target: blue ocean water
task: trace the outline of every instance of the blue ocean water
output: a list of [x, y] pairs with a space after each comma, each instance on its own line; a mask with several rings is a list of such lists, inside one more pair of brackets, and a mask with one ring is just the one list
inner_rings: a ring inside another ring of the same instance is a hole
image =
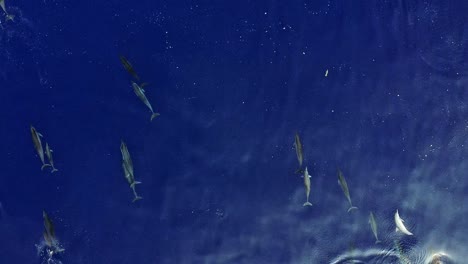
[[[467, 16], [468, 4], [462, 1], [253, 1], [60, 1], [56, 0], [24, 1], [4, 0], [6, 11], [15, 17], [11, 22], [0, 9], [0, 99], [2, 168], [0, 186], [0, 263], [397, 263], [464, 263], [468, 256], [467, 158], [468, 107]], [[30, 125], [42, 134], [42, 145], [50, 144], [57, 172], [44, 168], [31, 140]], [[132, 203], [134, 196], [122, 170], [121, 140], [125, 142], [132, 157], [135, 180], [143, 182], [134, 188], [143, 199]], [[305, 166], [311, 176], [310, 207], [303, 207], [306, 196], [294, 145], [295, 133], [300, 136]], [[45, 241], [43, 211], [47, 212], [55, 228], [56, 240], [65, 251], [53, 254]], [[159, 116], [150, 122], [151, 112], [133, 92], [132, 82], [145, 83], [144, 93]], [[343, 172], [355, 210], [348, 213], [349, 203], [338, 182], [337, 169]], [[411, 235], [395, 231], [394, 215], [397, 209]], [[119, 56], [126, 56], [141, 80], [137, 80], [123, 68]], [[368, 220], [371, 211], [375, 216], [380, 244], [376, 244]]]

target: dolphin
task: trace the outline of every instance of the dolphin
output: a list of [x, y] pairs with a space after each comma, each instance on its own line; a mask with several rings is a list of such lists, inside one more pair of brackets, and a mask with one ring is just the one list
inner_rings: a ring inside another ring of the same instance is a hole
[[394, 218], [396, 226], [396, 230], [397, 232], [400, 231], [405, 234], [408, 235], [413, 235], [404, 225], [404, 220], [400, 218], [398, 211], [398, 208], [395, 213]]
[[377, 224], [376, 219], [375, 221], [375, 217], [373, 213], [374, 212], [370, 212], [369, 219], [369, 223], [371, 227], [371, 229], [376, 239], [375, 244], [381, 243], [381, 242], [378, 237]]
[[46, 149], [45, 153], [49, 161], [49, 163], [52, 168], [52, 169], [51, 173], [58, 171], [59, 170], [55, 168], [52, 154], [53, 150], [51, 149], [50, 148], [47, 142], [46, 143]]
[[14, 21], [14, 15], [9, 14], [6, 10], [5, 4], [5, 0], [0, 0], [0, 7], [4, 10], [5, 14], [6, 21], [10, 20], [13, 21]]
[[295, 149], [297, 157], [299, 163], [299, 167], [296, 171], [296, 173], [300, 173], [302, 172], [301, 168], [303, 163], [303, 149], [302, 145], [298, 132], [296, 132], [295, 135], [295, 140], [293, 145]]
[[134, 82], [132, 82], [132, 86], [136, 95], [150, 110], [152, 114], [150, 119], [151, 121], [156, 117], [160, 115], [161, 114], [157, 113], [154, 112], [152, 107], [145, 94], [145, 92], [143, 88], [141, 86]]
[[140, 184], [142, 183], [140, 182], [135, 180], [133, 168], [133, 164], [127, 147], [124, 141], [122, 139], [121, 141], [121, 145], [120, 147], [122, 155], [122, 166], [124, 174], [124, 176], [128, 182], [130, 186], [130, 187], [133, 191], [134, 197], [133, 202], [143, 199], [142, 197], [137, 194], [135, 189], [135, 185]]
[[50, 249], [49, 253], [51, 256], [57, 253], [59, 253], [65, 251], [65, 249], [61, 248], [57, 239], [55, 235], [55, 229], [53, 223], [45, 211], [43, 211], [44, 225], [45, 230], [43, 232], [44, 240], [46, 244]]
[[310, 192], [311, 183], [310, 179], [311, 177], [308, 173], [307, 166], [304, 171], [304, 175], [303, 176], [304, 180], [304, 184], [306, 193], [306, 202], [302, 205], [305, 206], [312, 206], [312, 203], [309, 202], [309, 198]]
[[343, 174], [339, 168], [338, 171], [338, 183], [341, 187], [350, 205], [350, 207], [347, 212], [351, 212], [353, 210], [357, 210], [358, 208], [354, 206], [353, 206], [350, 195], [348, 186]]
[[[129, 61], [125, 57], [121, 55], [122, 56], [119, 56], [121, 62], [126, 71], [133, 77], [137, 80], [141, 80], [140, 79], [138, 75], [135, 71], [133, 67]], [[3, 0], [0, 0], [1, 1]]]
[[41, 161], [43, 165], [42, 165], [41, 169], [42, 171], [45, 167], [52, 166], [49, 164], [45, 163], [44, 158], [44, 151], [43, 149], [41, 140], [42, 134], [40, 134], [31, 124], [30, 129], [34, 146]]

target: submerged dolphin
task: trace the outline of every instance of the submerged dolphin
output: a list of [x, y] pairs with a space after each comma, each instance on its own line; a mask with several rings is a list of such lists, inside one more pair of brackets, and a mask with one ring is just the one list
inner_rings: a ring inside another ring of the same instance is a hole
[[53, 150], [51, 149], [50, 148], [47, 142], [46, 143], [46, 149], [45, 153], [49, 161], [49, 163], [52, 168], [52, 169], [51, 173], [58, 171], [59, 170], [55, 168], [52, 154]]
[[303, 162], [303, 149], [302, 145], [298, 132], [295, 133], [295, 138], [293, 146], [294, 146], [299, 164], [299, 168], [296, 171], [296, 173], [300, 173], [301, 171], [302, 166]]
[[128, 182], [130, 186], [130, 187], [133, 191], [134, 197], [133, 202], [143, 199], [142, 197], [137, 194], [135, 189], [135, 185], [140, 184], [142, 183], [140, 182], [135, 180], [132, 161], [126, 145], [123, 141], [121, 141], [121, 145], [120, 147], [122, 155], [122, 166], [124, 174], [124, 176]]
[[357, 210], [358, 208], [354, 206], [353, 206], [350, 195], [348, 186], [344, 176], [340, 169], [338, 169], [338, 184], [341, 186], [342, 190], [350, 205], [348, 212], [350, 212], [353, 210]]
[[413, 235], [404, 225], [404, 220], [400, 218], [398, 211], [398, 208], [394, 216], [394, 218], [396, 226], [396, 230], [397, 232], [400, 231], [405, 234], [408, 235]]
[[[125, 57], [121, 55], [122, 56], [119, 56], [121, 62], [126, 71], [133, 77], [137, 80], [139, 80], [140, 79], [138, 75], [129, 61]], [[3, 0], [0, 0], [1, 1]]]
[[134, 82], [132, 82], [132, 86], [136, 95], [150, 110], [152, 114], [150, 119], [151, 121], [156, 117], [160, 115], [159, 113], [155, 113], [153, 110], [152, 106], [148, 100], [145, 94], [145, 92], [143, 88], [141, 86]]
[[10, 20], [13, 21], [14, 19], [14, 15], [9, 14], [6, 10], [5, 4], [5, 0], [0, 0], [0, 7], [2, 7], [2, 9], [3, 9], [5, 13], [5, 17], [6, 21]]
[[45, 163], [44, 158], [44, 151], [42, 145], [41, 138], [42, 136], [31, 124], [30, 128], [32, 139], [34, 146], [40, 159], [42, 163], [42, 165], [41, 169], [42, 171], [45, 167], [52, 166], [49, 164]]
[[307, 166], [304, 171], [304, 175], [303, 176], [304, 180], [304, 184], [306, 193], [306, 202], [302, 205], [305, 206], [312, 206], [312, 203], [309, 202], [309, 198], [310, 192], [311, 183], [310, 179], [311, 177], [308, 173]]
[[43, 232], [44, 242], [45, 240], [46, 245], [50, 248], [49, 253], [51, 256], [57, 253], [59, 253], [65, 251], [65, 249], [61, 248], [55, 234], [55, 229], [53, 223], [45, 211], [43, 211], [44, 226], [45, 230]]
[[371, 227], [371, 229], [376, 239], [375, 244], [381, 243], [381, 242], [378, 237], [377, 224], [376, 219], [375, 221], [375, 217], [373, 213], [374, 212], [370, 212], [369, 219], [369, 223]]

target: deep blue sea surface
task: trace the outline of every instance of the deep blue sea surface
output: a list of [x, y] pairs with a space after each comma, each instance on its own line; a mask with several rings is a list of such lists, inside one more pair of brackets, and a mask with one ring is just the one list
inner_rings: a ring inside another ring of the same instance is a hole
[[[4, 0], [5, 10], [14, 20], [10, 20], [0, 8], [0, 264], [61, 263], [209, 264], [390, 263], [466, 263], [468, 243], [468, 3], [464, 1], [276, 1], [144, 0], [138, 1]], [[31, 126], [41, 134], [41, 146], [50, 145], [57, 173], [44, 167], [32, 141]], [[122, 168], [121, 141], [127, 145], [133, 163], [135, 190], [143, 199], [133, 202], [134, 194]], [[296, 154], [295, 133], [303, 146], [303, 166], [310, 173], [310, 206], [304, 206], [306, 190]], [[135, 95], [132, 81], [141, 86], [157, 117], [150, 122], [151, 110]], [[338, 182], [338, 169], [345, 176], [352, 204], [359, 209], [347, 212], [350, 204]], [[48, 242], [43, 210], [54, 225], [53, 243]], [[396, 231], [396, 210], [411, 235]], [[125, 56], [140, 79], [128, 73], [118, 57]], [[376, 244], [369, 220], [372, 211], [381, 243]]]

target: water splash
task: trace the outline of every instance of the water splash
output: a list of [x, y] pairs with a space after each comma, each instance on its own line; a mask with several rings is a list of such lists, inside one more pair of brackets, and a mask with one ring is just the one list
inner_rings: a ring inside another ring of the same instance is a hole
[[40, 243], [36, 245], [38, 255], [40, 259], [40, 263], [43, 264], [62, 264], [62, 260], [61, 262], [60, 257], [62, 255], [65, 250], [56, 239], [52, 241], [54, 243], [48, 243], [43, 238]]
[[442, 252], [440, 252], [430, 255], [426, 252], [422, 250], [411, 250], [410, 252], [404, 253], [399, 248], [385, 249], [374, 249], [360, 250], [354, 250], [350, 252], [342, 254], [329, 263], [332, 264], [348, 264], [352, 263], [379, 264], [391, 264], [395, 263], [404, 264], [456, 264], [452, 257]]

